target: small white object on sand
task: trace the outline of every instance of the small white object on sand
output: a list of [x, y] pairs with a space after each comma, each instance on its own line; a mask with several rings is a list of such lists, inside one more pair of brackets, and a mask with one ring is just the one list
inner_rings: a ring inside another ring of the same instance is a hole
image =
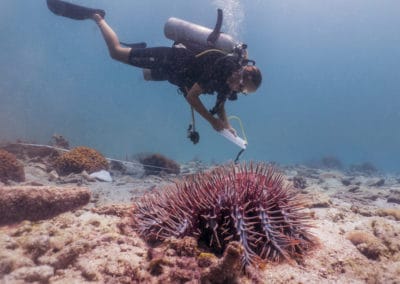
[[109, 172], [104, 170], [99, 170], [101, 171], [91, 173], [89, 176], [92, 178], [95, 178], [101, 181], [110, 182], [112, 182], [113, 181], [111, 176]]

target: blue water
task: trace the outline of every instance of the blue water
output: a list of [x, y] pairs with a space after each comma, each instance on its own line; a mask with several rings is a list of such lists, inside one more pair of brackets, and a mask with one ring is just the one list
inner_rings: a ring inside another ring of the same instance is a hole
[[[130, 42], [145, 41], [151, 46], [171, 45], [163, 34], [163, 25], [168, 17], [175, 16], [208, 26], [214, 27], [217, 6], [225, 10], [226, 20], [224, 28], [248, 44], [250, 57], [256, 60], [263, 73], [263, 84], [256, 93], [227, 104], [227, 113], [241, 116], [249, 141], [249, 146], [242, 158], [248, 160], [276, 161], [282, 163], [298, 163], [332, 154], [347, 164], [369, 161], [382, 170], [399, 172], [400, 165], [400, 2], [396, 0], [357, 0], [313, 1], [309, 0], [183, 1], [82, 0], [73, 2], [104, 8], [107, 13], [106, 19], [118, 34], [121, 40]], [[0, 7], [0, 140], [12, 141], [16, 138], [46, 144], [55, 132], [69, 138], [71, 145], [87, 145], [99, 150], [108, 156], [119, 158], [143, 152], [159, 152], [181, 162], [196, 158], [206, 161], [224, 161], [234, 158], [238, 148], [217, 134], [197, 115], [197, 124], [201, 137], [200, 143], [194, 146], [186, 137], [186, 129], [190, 121], [189, 107], [183, 98], [176, 93], [176, 87], [165, 83], [143, 81], [141, 70], [113, 61], [109, 56], [101, 35], [93, 21], [78, 22], [55, 16], [48, 11], [44, 1], [2, 0]], [[204, 100], [209, 108], [214, 104], [214, 98], [209, 96]]]

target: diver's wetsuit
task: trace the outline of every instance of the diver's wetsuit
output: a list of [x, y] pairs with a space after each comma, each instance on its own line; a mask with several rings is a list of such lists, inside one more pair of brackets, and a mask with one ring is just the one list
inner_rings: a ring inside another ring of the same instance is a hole
[[151, 73], [153, 80], [167, 80], [171, 83], [178, 86], [182, 92], [186, 95], [188, 89], [192, 87], [194, 83], [198, 83], [205, 93], [212, 95], [215, 91], [218, 95], [217, 102], [223, 103], [226, 99], [235, 100], [237, 97], [237, 93], [232, 91], [226, 82], [233, 72], [239, 69], [240, 65], [236, 61], [220, 52], [214, 51], [207, 52], [200, 56], [196, 57], [194, 53], [186, 48], [174, 47], [152, 47], [154, 48], [132, 49], [130, 56], [130, 63], [137, 67], [151, 69]]

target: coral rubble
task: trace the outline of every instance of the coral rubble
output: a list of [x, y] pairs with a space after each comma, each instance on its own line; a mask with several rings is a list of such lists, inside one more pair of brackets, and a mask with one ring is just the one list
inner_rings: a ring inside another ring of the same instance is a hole
[[14, 186], [12, 187], [0, 187], [0, 225], [11, 224], [25, 220], [29, 220], [33, 221], [50, 218], [56, 215], [76, 208], [84, 205], [88, 203], [90, 199], [90, 192], [87, 188], [73, 187], [28, 186]]
[[346, 237], [356, 246], [358, 250], [368, 258], [375, 260], [380, 258], [383, 255], [387, 254], [387, 249], [380, 240], [380, 239], [375, 236], [369, 232], [358, 230], [353, 230], [348, 233]]
[[50, 146], [44, 145], [27, 144], [21, 143], [10, 143], [0, 147], [0, 148], [9, 152], [15, 155], [18, 159], [25, 160], [30, 160], [36, 162], [40, 161], [45, 163], [50, 162], [57, 158], [60, 154], [59, 151]]
[[273, 261], [288, 260], [299, 260], [315, 244], [315, 239], [308, 231], [309, 225], [309, 216], [302, 212], [303, 203], [289, 184], [285, 185], [282, 176], [273, 167], [262, 164], [256, 165], [251, 164], [237, 166], [233, 165], [218, 168], [208, 173], [202, 173], [189, 177], [173, 186], [164, 188], [160, 191], [146, 195], [134, 204], [133, 215], [133, 225], [135, 230], [145, 239], [150, 242], [163, 241], [170, 237], [177, 237], [192, 236], [209, 247], [217, 254], [222, 254], [231, 241], [237, 241], [243, 247], [241, 258], [243, 266], [263, 263], [269, 260]]
[[18, 161], [14, 155], [4, 150], [0, 150], [0, 181], [4, 183], [8, 183], [8, 180], [12, 180], [17, 182], [21, 182], [25, 180], [25, 176], [24, 169], [23, 165], [19, 162]]
[[90, 173], [102, 170], [108, 169], [108, 162], [102, 154], [95, 150], [84, 146], [80, 146], [75, 148], [56, 159], [55, 163], [55, 167], [60, 175], [66, 175], [72, 173], [79, 173], [84, 170]]

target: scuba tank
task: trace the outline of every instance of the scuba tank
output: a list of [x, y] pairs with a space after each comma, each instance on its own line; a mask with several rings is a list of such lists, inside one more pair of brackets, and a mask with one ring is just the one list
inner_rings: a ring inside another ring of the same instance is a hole
[[164, 29], [164, 33], [167, 38], [174, 41], [173, 47], [184, 47], [196, 53], [200, 53], [212, 49], [220, 50], [230, 56], [236, 56], [238, 63], [243, 66], [247, 65], [248, 63], [255, 64], [254, 60], [247, 60], [247, 50], [246, 52], [247, 45], [238, 41], [229, 35], [221, 32], [223, 17], [223, 11], [219, 8], [218, 11], [217, 20], [214, 29], [212, 29], [174, 17], [169, 18], [165, 24]]
[[[232, 53], [237, 45], [241, 44], [229, 35], [220, 32], [220, 28], [218, 28], [218, 20], [217, 23], [217, 29], [212, 30], [206, 27], [173, 17], [170, 17], [167, 21], [164, 27], [164, 33], [167, 38], [172, 40], [177, 43], [181, 43], [190, 49], [199, 50], [204, 50], [208, 48], [212, 48], [219, 49], [225, 51], [228, 53]], [[213, 35], [215, 35], [213, 39]]]

